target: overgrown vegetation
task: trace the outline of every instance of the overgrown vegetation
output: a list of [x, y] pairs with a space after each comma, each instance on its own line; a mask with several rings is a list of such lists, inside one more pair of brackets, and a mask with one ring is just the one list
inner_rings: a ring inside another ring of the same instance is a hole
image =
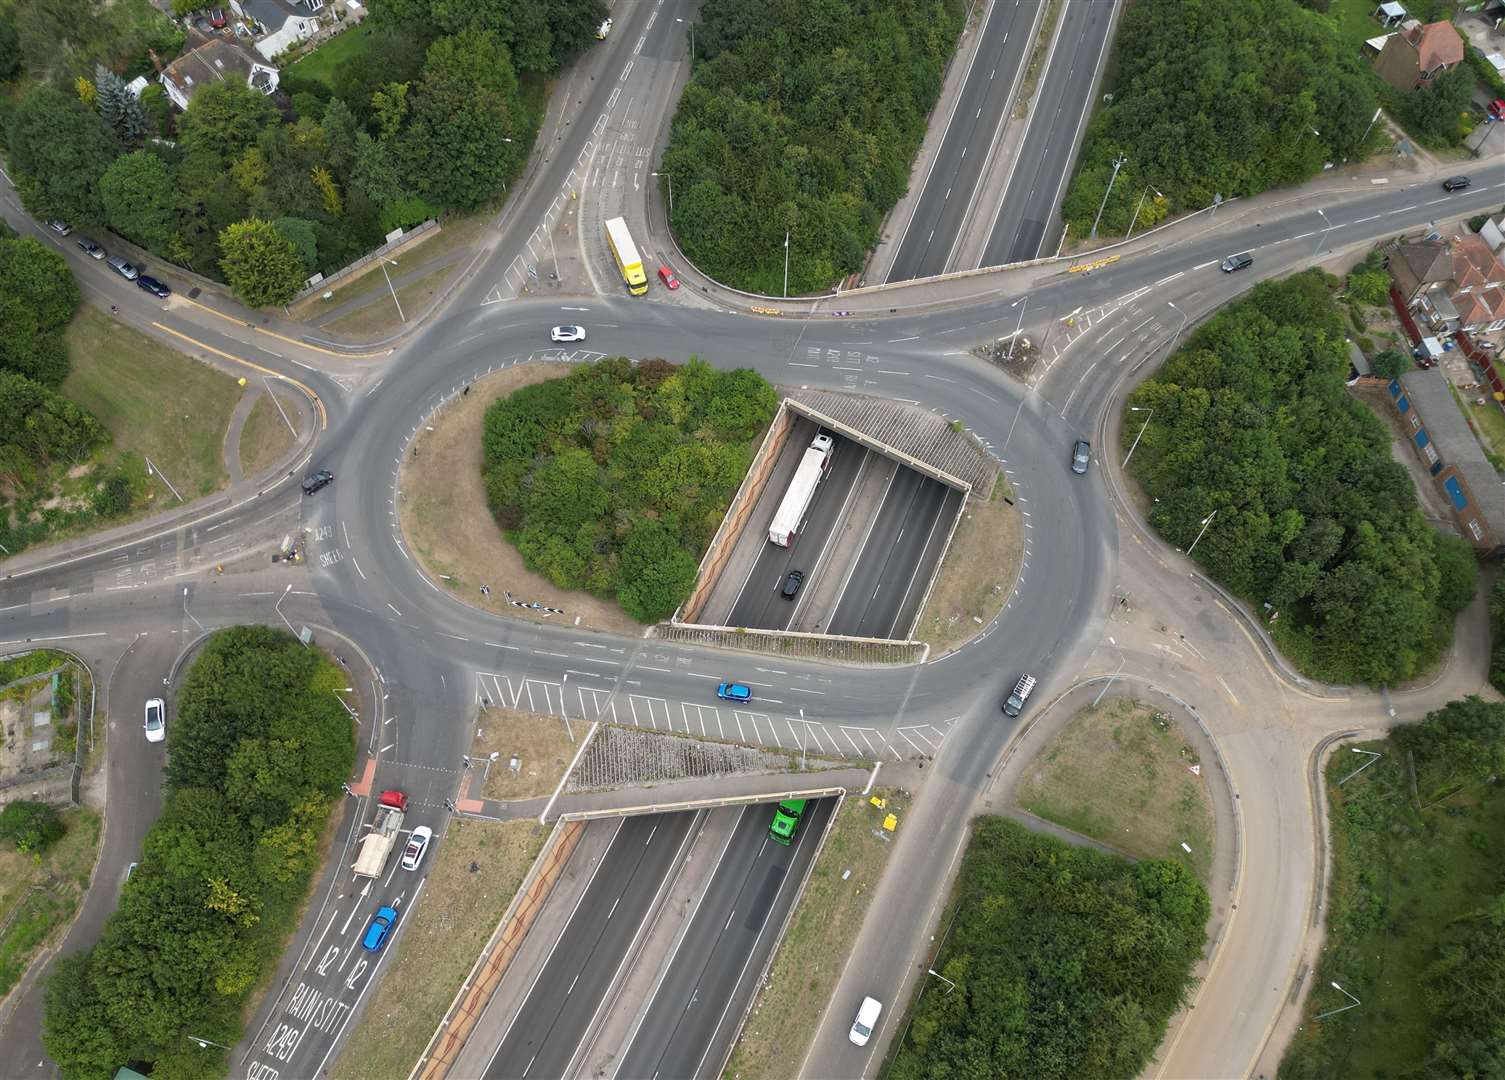
[[907, 1036], [895, 1048], [888, 1076], [896, 1080], [1012, 1076], [1068, 1080], [1132, 1077], [1147, 1063], [1192, 984], [1191, 969], [1203, 949], [1211, 903], [1201, 884], [1177, 862], [1149, 861], [1137, 864], [1031, 833], [1005, 818], [979, 817], [960, 872], [953, 922], [934, 968], [956, 986], [951, 993], [924, 993], [912, 1009]]
[[[118, 77], [131, 69], [91, 34], [67, 40], [86, 70], [69, 81], [39, 82], [26, 92], [8, 119], [9, 163], [27, 209], [37, 217], [62, 219], [77, 227], [109, 227], [164, 260], [229, 283], [248, 305], [278, 304], [291, 298], [311, 273], [337, 270], [383, 242], [386, 233], [449, 210], [472, 210], [491, 200], [519, 172], [531, 149], [542, 115], [519, 95], [518, 72], [542, 76], [589, 42], [606, 9], [600, 0], [558, 0], [548, 5], [499, 0], [459, 5], [425, 0], [389, 0], [373, 6], [371, 25], [357, 30], [332, 72], [287, 70], [273, 99], [234, 80], [199, 84], [185, 113], [173, 114], [156, 93], [137, 102]], [[22, 0], [23, 9], [64, 12], [79, 25], [146, 0], [110, 5], [100, 0]], [[164, 63], [176, 56], [178, 45], [158, 52]]]
[[61, 837], [40, 851], [24, 852], [0, 847], [0, 998], [9, 993], [41, 951], [58, 940], [70, 922], [87, 889], [98, 850], [100, 819], [95, 812], [83, 807], [66, 810], [58, 816], [63, 829]]
[[63, 820], [57, 809], [48, 803], [30, 800], [15, 800], [6, 804], [0, 812], [0, 841], [10, 842], [17, 851], [27, 855], [39, 854], [62, 838], [65, 832]]
[[1505, 695], [1505, 575], [1496, 580], [1490, 595], [1490, 611], [1493, 645], [1489, 674], [1489, 681], [1495, 689]]
[[718, 280], [762, 294], [782, 291], [788, 233], [788, 286], [791, 293], [825, 291], [845, 275], [861, 270], [883, 219], [906, 189], [909, 172], [963, 23], [965, 5], [959, 0], [829, 0], [816, 4], [769, 4], [756, 0], [727, 0], [704, 7], [697, 37], [697, 65], [680, 101], [659, 172], [673, 177], [672, 227], [686, 255]]
[[1126, 6], [1114, 45], [1110, 104], [1098, 109], [1088, 129], [1075, 176], [1061, 207], [1073, 238], [1089, 234], [1120, 154], [1128, 158], [1116, 178], [1098, 232], [1123, 235], [1139, 205], [1138, 231], [1167, 216], [1206, 208], [1218, 194], [1225, 198], [1254, 195], [1274, 187], [1298, 184], [1318, 174], [1325, 163], [1364, 157], [1366, 130], [1376, 105], [1376, 79], [1327, 19], [1291, 0], [1163, 0]]
[[484, 476], [491, 512], [530, 569], [545, 575], [557, 586], [613, 597], [632, 618], [649, 623], [666, 617], [688, 596], [700, 557], [714, 535], [755, 453], [755, 441], [777, 409], [777, 395], [762, 377], [748, 369], [720, 372], [695, 357], [681, 367], [660, 359], [638, 363], [617, 357], [577, 368], [567, 376], [522, 388], [487, 409], [484, 433]]
[[331, 662], [278, 629], [239, 627], [212, 634], [186, 675], [168, 736], [165, 809], [145, 838], [143, 856], [94, 949], [59, 959], [46, 987], [44, 1043], [66, 1078], [110, 1076], [123, 1061], [150, 1062], [154, 1075], [187, 1077], [222, 1074], [227, 1066], [223, 1051], [188, 1040], [188, 1034], [232, 1047], [240, 1039], [246, 997], [276, 964], [318, 863], [319, 840], [355, 758], [351, 721], [333, 691], [346, 679]]
[[[1505, 873], [1498, 855], [1505, 846], [1505, 705], [1469, 697], [1431, 713], [1422, 722], [1395, 728], [1389, 740], [1359, 747], [1382, 755], [1360, 773], [1363, 756], [1335, 752], [1325, 773], [1331, 813], [1332, 877], [1327, 899], [1328, 935], [1306, 1004], [1307, 1019], [1288, 1050], [1279, 1072], [1281, 1080], [1310, 1080], [1338, 1076], [1465, 1078], [1498, 1076], [1505, 1058], [1505, 965]], [[1364, 1003], [1318, 1021], [1316, 1016], [1349, 1003], [1329, 986], [1334, 981]]]
[[[1169, 543], [1186, 550], [1215, 578], [1263, 612], [1278, 643], [1304, 671], [1328, 681], [1385, 684], [1405, 680], [1433, 664], [1451, 642], [1453, 616], [1472, 599], [1479, 571], [1470, 547], [1459, 538], [1440, 535], [1425, 524], [1406, 468], [1390, 458], [1389, 437], [1378, 418], [1344, 392], [1348, 363], [1343, 320], [1332, 299], [1333, 279], [1315, 269], [1282, 281], [1264, 283], [1196, 331], [1156, 375], [1134, 393], [1126, 405], [1154, 411], [1132, 460], [1132, 472], [1154, 504], [1148, 519]], [[1140, 425], [1125, 423], [1125, 447]]]

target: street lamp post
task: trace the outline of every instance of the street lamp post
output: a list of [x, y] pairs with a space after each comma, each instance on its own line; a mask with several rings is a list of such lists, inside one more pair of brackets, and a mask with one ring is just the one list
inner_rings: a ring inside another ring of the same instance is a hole
[[197, 1044], [202, 1049], [212, 1046], [231, 1052], [231, 1048], [215, 1041], [199, 1037], [188, 1033], [185, 1037], [189, 1040]]
[[1130, 411], [1147, 411], [1148, 414], [1143, 424], [1121, 466], [1121, 468], [1126, 468], [1129, 461], [1152, 417], [1154, 411], [1153, 407], [1134, 407], [1130, 406]]
[[956, 985], [953, 981], [948, 979], [933, 969], [929, 967], [928, 974], [935, 977], [945, 983], [947, 987], [945, 994], [948, 995], [955, 989]]
[[1201, 522], [1202, 527], [1197, 537], [1189, 547], [1186, 554], [1190, 557], [1195, 547], [1207, 530], [1207, 529], [1217, 512], [1216, 509], [1205, 518]]
[[655, 177], [662, 176], [668, 180], [668, 204], [670, 217], [672, 220], [673, 208], [672, 174], [664, 172], [652, 172], [650, 175]]
[[[694, 25], [692, 20], [688, 25], [690, 46], [690, 56], [692, 63], [695, 55], [694, 34]], [[686, 20], [682, 18], [676, 18], [675, 22], [685, 22]]]
[[1319, 232], [1314, 255], [1320, 252], [1326, 233], [1333, 227], [1331, 222], [1323, 210], [1319, 208], [1316, 211], [1322, 218], [1326, 226]]
[[789, 258], [789, 247], [790, 233], [786, 229], [786, 238], [784, 244], [785, 253], [784, 268], [784, 277], [783, 296], [787, 299]]
[[804, 771], [806, 766], [806, 750], [805, 746], [806, 726], [803, 707], [799, 707], [799, 711], [801, 723], [801, 770]]
[[1111, 636], [1108, 639], [1111, 645], [1120, 652], [1120, 664], [1113, 674], [1094, 700], [1093, 707], [1096, 707], [1121, 672], [1126, 663], [1126, 656], [1116, 644], [1116, 640]]
[[1019, 318], [1016, 327], [1015, 333], [1011, 339], [1010, 348], [1008, 355], [1008, 361], [1012, 361], [1015, 344], [1022, 330], [1022, 323], [1027, 307], [1029, 297], [1027, 295], [1019, 299], [1009, 306], [1012, 307], [1016, 304], [1021, 305]]
[[292, 588], [292, 583], [288, 583], [285, 588], [282, 596], [278, 599], [274, 605], [274, 610], [282, 620], [295, 638], [300, 637], [293, 626], [281, 612], [279, 608]]
[[1168, 352], [1173, 352], [1180, 334], [1184, 328], [1188, 316], [1178, 307], [1172, 302], [1168, 301], [1168, 306], [1180, 314], [1182, 320], [1173, 336]]
[[[381, 259], [381, 267], [401, 320], [404, 324], [406, 320], [396, 293], [386, 268], [387, 263], [392, 260]], [[394, 260], [391, 265], [396, 265]]]
[[1142, 206], [1144, 200], [1149, 190], [1156, 190], [1157, 198], [1164, 198], [1163, 194], [1158, 189], [1154, 189], [1152, 185], [1147, 184], [1138, 203], [1127, 234], [1125, 240], [1131, 239], [1133, 230], [1137, 222], [1137, 218]]
[[1320, 1020], [1325, 1018], [1359, 1006], [1361, 1003], [1359, 999], [1347, 991], [1334, 981], [1329, 984], [1341, 993], [1346, 997], [1350, 999], [1350, 1004], [1337, 1009], [1328, 1011], [1313, 1017], [1313, 1020]]
[[1089, 235], [1089, 239], [1095, 239], [1097, 235], [1098, 224], [1104, 211], [1106, 204], [1119, 171], [1124, 163], [1129, 159], [1121, 153], [1113, 162], [1113, 172], [1106, 190], [1100, 207]]

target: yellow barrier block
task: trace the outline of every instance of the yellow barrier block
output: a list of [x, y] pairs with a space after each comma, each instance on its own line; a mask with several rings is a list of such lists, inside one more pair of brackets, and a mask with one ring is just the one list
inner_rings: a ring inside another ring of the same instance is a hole
[[897, 818], [895, 814], [889, 813], [884, 819], [882, 827], [885, 831], [892, 832], [896, 829], [897, 822]]
[[868, 799], [871, 805], [881, 810], [886, 808], [886, 801], [878, 796], [872, 796]]

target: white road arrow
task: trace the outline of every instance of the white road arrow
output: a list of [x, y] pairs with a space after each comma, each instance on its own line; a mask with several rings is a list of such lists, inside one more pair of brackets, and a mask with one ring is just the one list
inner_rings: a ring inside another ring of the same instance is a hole
[[[345, 934], [354, 918], [361, 906], [358, 901], [352, 908], [350, 915], [347, 918], [340, 931], [341, 935]], [[369, 895], [370, 889], [370, 882], [368, 881], [365, 887], [359, 895], [358, 900], [363, 900]]]

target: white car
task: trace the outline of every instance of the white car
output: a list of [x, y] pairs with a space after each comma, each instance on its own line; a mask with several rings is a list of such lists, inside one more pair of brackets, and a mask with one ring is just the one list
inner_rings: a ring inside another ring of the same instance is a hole
[[881, 1002], [871, 997], [864, 997], [853, 1024], [849, 1032], [849, 1041], [858, 1046], [865, 1046], [875, 1028], [883, 1007]]
[[556, 343], [567, 343], [584, 341], [587, 333], [583, 327], [577, 325], [571, 326], [567, 325], [551, 328], [551, 340]]
[[600, 25], [596, 33], [597, 40], [604, 40], [609, 34], [613, 25], [612, 19], [608, 18]]
[[162, 742], [165, 738], [165, 702], [159, 698], [149, 699], [145, 704], [144, 731], [147, 741], [154, 743]]
[[416, 870], [423, 859], [432, 836], [432, 830], [426, 826], [419, 826], [414, 828], [404, 851], [401, 862], [403, 869], [408, 870]]

